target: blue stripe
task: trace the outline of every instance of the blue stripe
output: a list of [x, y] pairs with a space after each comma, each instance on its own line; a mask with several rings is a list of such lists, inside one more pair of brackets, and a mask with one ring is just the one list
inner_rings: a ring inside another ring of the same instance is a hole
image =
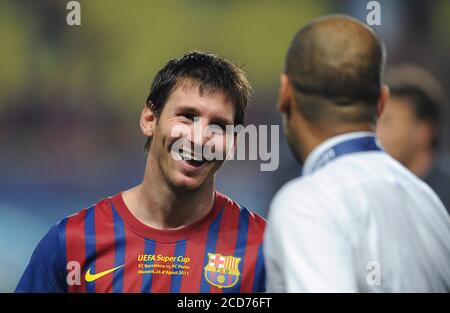
[[254, 276], [254, 280], [253, 285], [252, 292], [265, 292], [265, 268], [263, 250], [263, 245], [261, 244], [258, 249], [258, 253], [255, 267]]
[[[111, 202], [111, 208], [113, 216], [114, 226], [115, 253], [114, 260], [114, 268], [125, 264], [126, 239], [125, 238], [124, 223]], [[123, 292], [123, 281], [124, 269], [123, 267], [113, 272], [113, 282], [112, 291], [115, 293], [119, 293]]]
[[[92, 208], [87, 209], [85, 220], [85, 253], [86, 259], [85, 264], [85, 268], [86, 272], [90, 267], [90, 273], [95, 273], [96, 244], [95, 231], [95, 225], [94, 210], [95, 206], [90, 207]], [[95, 293], [95, 281], [92, 282], [86, 282], [87, 292], [90, 293]]]
[[[149, 274], [143, 274], [142, 279], [141, 293], [146, 293], [150, 292], [152, 284], [152, 279], [153, 277], [151, 273], [147, 273]], [[156, 247], [155, 241], [147, 239], [145, 239], [145, 244], [144, 253], [147, 255], [153, 255], [155, 252], [155, 245]], [[142, 263], [150, 265], [154, 263], [153, 259], [152, 261], [148, 261]], [[146, 268], [148, 269], [144, 268], [143, 270], [150, 270], [154, 269], [151, 267]]]
[[[171, 282], [171, 293], [178, 293], [180, 292], [181, 282], [184, 275], [180, 275], [174, 274], [176, 275], [172, 275]], [[174, 255], [176, 258], [183, 257], [185, 256], [186, 244], [186, 240], [176, 241], [175, 251]], [[183, 270], [176, 267], [177, 265], [181, 265], [182, 266], [186, 264], [182, 262], [181, 262], [176, 259], [174, 263], [175, 267], [173, 268], [174, 272], [183, 271]]]
[[[208, 252], [211, 253], [215, 253], [216, 249], [216, 245], [218, 236], [220, 223], [224, 209], [222, 207], [222, 209], [217, 217], [214, 222], [210, 225], [206, 244], [203, 266], [205, 266], [209, 260], [208, 256]], [[209, 293], [210, 291], [211, 286], [206, 280], [204, 273], [202, 275], [202, 279], [200, 287], [200, 292], [203, 293]], [[203, 267], [202, 270], [203, 272]]]
[[63, 221], [62, 219], [58, 225], [59, 249], [61, 257], [60, 260], [60, 265], [59, 265], [61, 268], [59, 272], [64, 274], [61, 280], [63, 283], [64, 288], [64, 292], [67, 292], [68, 288], [67, 282], [66, 279], [68, 273], [67, 270], [67, 264], [68, 262], [66, 252], [66, 230], [67, 218], [63, 219]]
[[246, 208], [241, 206], [240, 211], [238, 227], [238, 232], [235, 250], [234, 256], [241, 259], [238, 266], [240, 274], [239, 280], [233, 288], [228, 288], [224, 289], [224, 292], [239, 292], [242, 278], [244, 273], [243, 274], [244, 262], [245, 262], [244, 258], [247, 247], [247, 242], [248, 232], [250, 213]]

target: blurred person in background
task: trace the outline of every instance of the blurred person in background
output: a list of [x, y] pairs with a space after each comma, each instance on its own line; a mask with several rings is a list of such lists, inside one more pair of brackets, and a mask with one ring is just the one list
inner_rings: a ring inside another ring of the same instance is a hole
[[319, 18], [302, 28], [295, 36], [288, 50], [285, 62], [285, 72], [281, 75], [278, 108], [282, 115], [286, 137], [295, 156], [303, 165], [303, 176], [287, 183], [276, 195], [271, 203], [264, 247], [267, 272], [267, 291], [274, 292], [450, 292], [450, 218], [442, 203], [432, 189], [385, 152], [378, 143], [375, 132], [376, 119], [381, 113], [389, 96], [388, 88], [383, 83], [383, 73], [386, 55], [383, 44], [374, 31], [362, 22], [346, 16], [339, 15]]
[[450, 177], [437, 165], [437, 155], [440, 145], [442, 122], [446, 115], [445, 105], [447, 99], [440, 84], [432, 74], [425, 70], [413, 65], [404, 65], [391, 68], [387, 71], [385, 80], [390, 89], [390, 98], [377, 124], [377, 134], [385, 150], [411, 171], [430, 185], [440, 198], [450, 214]]
[[[141, 132], [148, 138], [145, 148], [148, 155], [142, 184], [100, 201], [94, 205], [62, 220], [52, 227], [36, 248], [15, 292], [172, 292], [264, 292], [265, 272], [262, 251], [262, 243], [265, 220], [215, 190], [215, 175], [224, 162], [236, 138], [226, 136], [223, 132], [201, 131], [210, 127], [225, 129], [227, 125], [242, 125], [252, 90], [243, 71], [232, 63], [212, 54], [193, 52], [171, 60], [156, 74], [140, 119]], [[205, 146], [210, 144], [223, 158], [205, 158]], [[175, 148], [180, 139], [184, 144]]]

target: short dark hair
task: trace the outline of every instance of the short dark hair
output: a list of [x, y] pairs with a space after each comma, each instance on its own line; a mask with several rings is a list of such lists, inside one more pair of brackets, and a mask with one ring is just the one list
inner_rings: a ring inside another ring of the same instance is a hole
[[406, 99], [408, 104], [412, 109], [417, 119], [423, 121], [429, 121], [435, 129], [435, 134], [432, 143], [432, 148], [437, 149], [439, 145], [441, 128], [441, 123], [444, 115], [447, 113], [445, 109], [447, 98], [439, 81], [428, 71], [415, 65], [408, 64], [389, 67], [386, 74], [386, 82], [390, 89], [391, 97], [396, 97]]
[[[146, 105], [153, 110], [157, 117], [160, 115], [171, 94], [179, 85], [185, 79], [189, 79], [199, 84], [200, 92], [221, 90], [235, 106], [235, 116], [234, 121], [236, 125], [242, 125], [245, 120], [246, 109], [250, 99], [252, 91], [251, 85], [247, 79], [243, 70], [231, 62], [211, 53], [195, 51], [171, 60], [156, 74], [150, 89], [150, 93], [146, 101]], [[148, 151], [151, 141], [149, 137], [144, 149]]]
[[327, 123], [333, 120], [339, 122], [364, 122], [369, 121], [375, 123], [377, 105], [380, 94], [385, 60], [385, 52], [383, 44], [374, 31], [356, 19], [341, 15], [323, 17], [315, 20], [301, 29], [292, 40], [286, 56], [285, 71], [291, 82], [298, 105], [300, 111], [309, 122], [316, 123]]

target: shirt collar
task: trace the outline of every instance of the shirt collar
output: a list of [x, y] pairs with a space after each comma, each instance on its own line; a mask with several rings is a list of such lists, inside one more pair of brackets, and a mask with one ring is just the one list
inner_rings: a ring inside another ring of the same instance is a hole
[[[374, 137], [376, 136], [374, 132], [365, 131], [363, 132], [355, 132], [347, 133], [335, 136], [327, 139], [317, 146], [313, 150], [307, 157], [303, 167], [302, 174], [307, 175], [311, 174], [318, 169], [316, 166], [319, 161], [322, 161], [323, 154], [334, 146], [339, 144], [348, 140], [369, 136]], [[326, 161], [323, 165], [327, 163]]]

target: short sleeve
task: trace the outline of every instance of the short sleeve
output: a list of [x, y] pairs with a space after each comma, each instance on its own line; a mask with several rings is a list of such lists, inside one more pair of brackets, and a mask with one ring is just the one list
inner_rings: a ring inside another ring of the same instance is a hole
[[65, 265], [64, 254], [61, 248], [61, 245], [59, 233], [63, 227], [63, 222], [60, 222], [52, 227], [40, 242], [34, 251], [29, 263], [18, 284], [15, 291], [17, 293], [39, 293], [62, 292], [67, 292], [67, 285], [65, 282]]

